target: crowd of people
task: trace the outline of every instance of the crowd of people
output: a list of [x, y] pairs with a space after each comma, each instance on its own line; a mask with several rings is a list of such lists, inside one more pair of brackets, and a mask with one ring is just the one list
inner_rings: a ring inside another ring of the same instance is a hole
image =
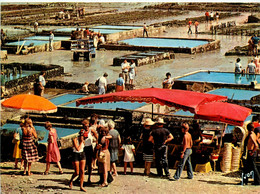
[[[74, 182], [78, 182], [81, 191], [87, 191], [84, 187], [85, 173], [88, 175], [87, 184], [93, 184], [91, 178], [93, 169], [97, 169], [98, 162], [98, 173], [100, 177], [99, 183], [101, 187], [107, 187], [118, 175], [116, 164], [119, 158], [119, 150], [124, 150], [124, 158], [123, 156], [124, 168], [122, 174], [127, 174], [127, 166], [130, 165], [130, 173], [134, 174], [134, 164], [136, 152], [135, 147], [130, 136], [124, 137], [121, 141], [121, 136], [115, 128], [115, 122], [109, 119], [106, 124], [103, 119], [99, 120], [97, 114], [92, 114], [90, 118], [82, 120], [82, 128], [73, 140], [72, 154], [72, 165], [74, 170], [68, 185], [72, 190]], [[145, 118], [142, 124], [143, 126], [140, 138], [143, 144], [142, 148], [144, 165], [144, 176], [168, 177], [169, 181], [178, 181], [180, 178], [185, 165], [187, 165], [187, 179], [193, 179], [193, 172], [191, 160], [192, 150], [193, 145], [199, 137], [197, 137], [193, 130], [189, 133], [189, 124], [185, 122], [181, 124], [181, 127], [183, 135], [182, 146], [180, 154], [180, 159], [174, 176], [170, 175], [168, 160], [168, 145], [174, 138], [170, 131], [164, 127], [165, 123], [162, 117], [155, 121], [150, 118]], [[23, 169], [23, 175], [32, 176], [31, 168], [32, 163], [39, 160], [37, 146], [37, 134], [31, 118], [21, 118], [20, 128], [16, 130], [13, 137], [14, 149], [13, 156], [15, 159], [15, 168], [18, 168], [18, 163], [21, 159], [21, 164], [20, 169]], [[260, 185], [260, 176], [256, 164], [257, 150], [260, 144], [260, 126], [259, 119], [247, 125], [248, 134], [245, 140], [244, 147], [244, 152], [243, 156], [247, 156], [243, 161], [244, 165], [243, 172], [246, 173], [254, 172], [254, 185]], [[60, 163], [61, 157], [59, 149], [57, 131], [48, 120], [44, 126], [48, 132], [48, 143], [46, 157], [46, 168], [42, 175], [49, 175], [50, 163], [56, 163], [59, 169], [59, 174], [63, 174], [63, 170]], [[157, 174], [151, 173], [151, 166], [154, 160], [154, 155]], [[248, 183], [247, 179], [243, 182]]]
[[90, 39], [94, 41], [94, 46], [96, 47], [100, 44], [101, 44], [105, 43], [105, 39], [103, 35], [99, 32], [93, 32], [95, 31], [88, 29], [90, 28], [85, 28], [85, 31], [82, 27], [81, 29], [78, 28], [74, 31], [72, 31], [71, 36], [71, 40], [75, 40], [82, 39], [82, 40], [86, 39]]

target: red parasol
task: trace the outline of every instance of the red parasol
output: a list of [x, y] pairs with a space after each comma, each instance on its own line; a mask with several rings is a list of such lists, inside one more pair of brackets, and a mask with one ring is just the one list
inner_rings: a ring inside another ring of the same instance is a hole
[[30, 94], [20, 94], [22, 95], [17, 95], [10, 98], [6, 100], [1, 103], [3, 107], [16, 109], [20, 109], [22, 111], [27, 112], [46, 113], [50, 113], [57, 112], [57, 106], [48, 100], [42, 97]]
[[233, 125], [242, 126], [245, 120], [252, 112], [252, 110], [248, 108], [233, 104], [224, 102], [211, 102], [199, 106], [196, 113], [194, 117], [196, 119], [201, 119], [214, 121], [218, 121], [226, 123]]
[[205, 103], [215, 101], [223, 101], [227, 100], [227, 97], [218, 95], [202, 93], [183, 90], [154, 88], [144, 88], [146, 89], [131, 90], [100, 95], [92, 97], [84, 98], [77, 100], [76, 103], [77, 106], [87, 104], [99, 103], [104, 102], [126, 101], [135, 102], [143, 102], [164, 105], [171, 107], [176, 107], [177, 109], [181, 109], [195, 113], [198, 106]]

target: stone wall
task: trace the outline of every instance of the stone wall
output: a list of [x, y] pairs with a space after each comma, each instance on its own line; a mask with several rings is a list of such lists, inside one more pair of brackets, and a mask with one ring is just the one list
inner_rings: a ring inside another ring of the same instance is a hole
[[[84, 84], [83, 83], [73, 82], [67, 82], [56, 80], [49, 80], [46, 85], [46, 88], [55, 88], [60, 89], [75, 90], [76, 93], [80, 93], [82, 92], [81, 89]], [[98, 92], [98, 88], [94, 83], [90, 83], [88, 87], [89, 91], [89, 93], [97, 94]], [[110, 83], [112, 84], [108, 84], [107, 89], [107, 93], [114, 92], [116, 87], [116, 84], [114, 83]], [[126, 84], [126, 89], [128, 90], [132, 90], [134, 89], [134, 85]]]

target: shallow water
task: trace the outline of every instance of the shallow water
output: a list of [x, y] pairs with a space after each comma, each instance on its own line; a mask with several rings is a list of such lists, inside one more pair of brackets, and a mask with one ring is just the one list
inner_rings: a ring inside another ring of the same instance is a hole
[[129, 39], [123, 40], [118, 42], [123, 43], [124, 43], [135, 46], [149, 46], [160, 47], [185, 48], [190, 48], [203, 45], [208, 43], [208, 41], [196, 40], [178, 39], [174, 39], [152, 38], [135, 38], [131, 39]]
[[257, 81], [257, 83], [260, 83], [260, 75], [245, 75], [232, 73], [214, 72], [209, 72], [211, 73], [205, 72], [200, 72], [180, 78], [177, 80], [188, 81], [203, 82], [214, 83], [218, 83], [237, 84], [243, 84], [250, 85], [252, 81]]
[[260, 94], [260, 91], [243, 90], [237, 89], [221, 88], [219, 89], [213, 90], [207, 93], [219, 95], [226, 96], [229, 98], [227, 99], [240, 100], [250, 100], [251, 98]]
[[[24, 77], [35, 74], [40, 73], [40, 71], [32, 71], [22, 70], [22, 74], [19, 74], [18, 72], [17, 76], [13, 76], [13, 75], [11, 72], [10, 77], [4, 76], [4, 81], [3, 79], [4, 83], [8, 81], [13, 80]], [[2, 82], [1, 85], [3, 84]], [[12, 70], [10, 71], [12, 72]]]

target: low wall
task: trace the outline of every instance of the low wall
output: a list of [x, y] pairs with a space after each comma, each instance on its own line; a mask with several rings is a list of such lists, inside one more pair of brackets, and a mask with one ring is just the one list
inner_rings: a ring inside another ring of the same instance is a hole
[[[60, 89], [75, 90], [76, 93], [80, 93], [82, 92], [81, 89], [84, 84], [83, 83], [73, 82], [67, 82], [56, 80], [49, 80], [46, 84], [46, 88], [55, 88]], [[89, 93], [97, 94], [98, 92], [98, 88], [94, 83], [90, 83], [88, 87], [89, 91]], [[107, 93], [114, 92], [116, 87], [116, 84], [114, 83], [107, 85]], [[126, 89], [128, 90], [132, 90], [134, 89], [134, 85], [128, 84], [126, 84]]]
[[[161, 60], [170, 59], [174, 59], [175, 57], [174, 53], [168, 52], [161, 52], [157, 54], [152, 55], [148, 51], [146, 56], [145, 53], [136, 53], [128, 55], [120, 56], [122, 57], [117, 57], [113, 59], [113, 66], [121, 66], [121, 63], [125, 60], [129, 61], [134, 60], [136, 66], [140, 66], [152, 63], [154, 63]], [[137, 57], [132, 57], [133, 55]]]
[[[209, 41], [209, 43], [207, 44], [191, 48], [170, 47], [166, 47], [146, 46], [136, 46], [125, 44], [108, 44], [100, 45], [100, 48], [104, 48], [108, 50], [122, 50], [141, 51], [167, 51], [177, 53], [182, 53], [193, 54], [205, 52], [218, 49], [220, 48], [220, 40], [206, 39], [195, 39], [193, 40], [198, 40]], [[185, 39], [185, 38], [174, 38], [154, 37], [148, 37], [150, 38], [154, 38], [173, 39]], [[186, 38], [187, 41], [189, 38]]]
[[[49, 43], [41, 45], [39, 45], [30, 47], [24, 46], [23, 45], [23, 50], [22, 48], [19, 54], [27, 54], [31, 52], [32, 53], [38, 52], [42, 52], [49, 51]], [[7, 50], [8, 54], [16, 54], [17, 50], [17, 46], [11, 46], [5, 45], [7, 46], [2, 46], [2, 49]], [[61, 41], [57, 41], [59, 42], [55, 42], [53, 43], [53, 47], [56, 51], [57, 50], [61, 48]]]

